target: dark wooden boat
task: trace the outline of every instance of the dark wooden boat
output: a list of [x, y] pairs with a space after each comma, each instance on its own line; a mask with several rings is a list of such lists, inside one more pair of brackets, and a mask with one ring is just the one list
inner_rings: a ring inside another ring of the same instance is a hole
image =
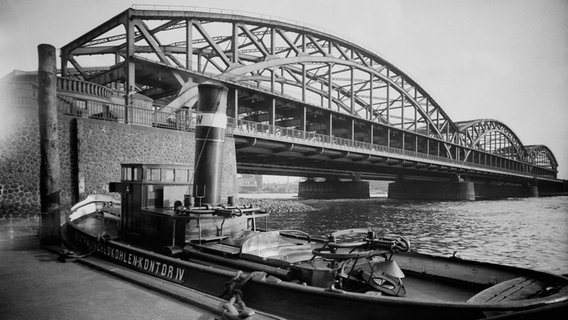
[[[260, 228], [269, 215], [260, 209], [233, 204], [217, 205], [219, 191], [216, 182], [220, 179], [217, 167], [220, 151], [205, 142], [209, 137], [222, 138], [223, 132], [214, 132], [219, 122], [213, 119], [211, 127], [196, 128], [196, 153], [210, 157], [205, 161], [196, 157], [195, 175], [191, 175], [192, 168], [184, 165], [123, 164], [121, 183], [111, 183], [110, 190], [121, 193], [120, 219], [116, 218], [116, 205], [94, 196], [76, 205], [64, 229], [64, 239], [77, 252], [89, 252], [120, 265], [206, 293], [221, 296], [234, 302], [241, 318], [244, 305], [291, 319], [495, 319], [522, 317], [528, 319], [560, 318], [568, 309], [568, 277], [508, 266], [463, 260], [455, 257], [439, 257], [412, 252], [408, 241], [403, 236], [375, 234], [372, 230], [362, 229], [340, 230], [321, 240], [296, 230], [266, 230], [266, 224]], [[215, 98], [200, 96], [200, 110], [214, 104]], [[188, 196], [189, 182], [193, 182], [193, 197]]]

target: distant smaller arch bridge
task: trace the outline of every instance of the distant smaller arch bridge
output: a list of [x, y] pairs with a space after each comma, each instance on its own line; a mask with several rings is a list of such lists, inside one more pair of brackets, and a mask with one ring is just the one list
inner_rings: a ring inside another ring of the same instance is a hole
[[491, 119], [479, 119], [475, 120], [458, 122], [456, 124], [460, 131], [463, 140], [461, 144], [470, 148], [503, 156], [507, 158], [519, 161], [527, 160], [527, 153], [522, 143], [515, 133], [506, 125], [499, 121]]
[[531, 145], [525, 147], [528, 154], [528, 160], [532, 165], [536, 166], [550, 169], [557, 172], [558, 163], [553, 153], [547, 146], [543, 145]]

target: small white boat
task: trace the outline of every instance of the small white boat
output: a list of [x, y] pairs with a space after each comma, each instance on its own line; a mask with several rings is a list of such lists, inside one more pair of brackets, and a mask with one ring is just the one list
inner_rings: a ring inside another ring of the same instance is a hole
[[121, 212], [121, 205], [120, 200], [118, 200], [110, 194], [91, 194], [81, 201], [75, 204], [71, 209], [70, 220], [75, 220], [83, 216], [93, 213], [97, 213], [102, 214], [106, 218], [116, 220], [120, 220]]

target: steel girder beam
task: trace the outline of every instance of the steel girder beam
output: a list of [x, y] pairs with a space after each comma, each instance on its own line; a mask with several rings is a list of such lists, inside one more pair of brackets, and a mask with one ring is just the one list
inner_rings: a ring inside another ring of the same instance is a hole
[[[209, 78], [232, 82], [268, 83], [270, 95], [286, 97], [285, 88], [289, 88], [305, 102], [308, 95], [318, 97], [322, 108], [330, 109], [336, 104], [340, 112], [418, 135], [433, 137], [443, 141], [448, 156], [453, 158], [450, 144], [469, 147], [491, 146], [491, 150], [522, 161], [530, 158], [517, 137], [508, 127], [494, 120], [489, 123], [454, 123], [432, 97], [410, 77], [392, 64], [370, 51], [343, 38], [308, 27], [280, 21], [232, 13], [162, 10], [132, 8], [121, 13], [61, 48], [62, 73], [66, 74], [69, 62], [85, 78], [93, 77], [98, 82], [126, 81], [143, 92], [177, 92], [179, 97], [172, 96], [167, 99], [174, 102], [170, 109], [182, 106], [190, 97], [192, 84]], [[150, 58], [172, 75], [165, 77], [156, 76], [146, 82], [133, 65]], [[114, 63], [106, 64], [99, 75], [85, 71], [94, 69], [79, 60], [89, 55], [100, 56], [113, 56]], [[552, 168], [557, 164], [552, 153], [540, 152], [540, 159], [545, 155]]]
[[[438, 126], [430, 117], [431, 113], [427, 113], [422, 107], [420, 101], [415, 97], [410, 95], [404, 86], [390, 79], [386, 76], [371, 68], [362, 66], [356, 62], [341, 60], [333, 57], [305, 56], [299, 56], [276, 59], [272, 59], [232, 69], [226, 72], [234, 76], [236, 80], [249, 81], [253, 73], [263, 70], [277, 68], [285, 68], [285, 70], [293, 72], [298, 76], [302, 74], [301, 68], [295, 68], [294, 65], [302, 65], [318, 63], [333, 66], [344, 66], [364, 72], [370, 75], [370, 79], [366, 81], [359, 79], [357, 83], [353, 83], [354, 78], [351, 78], [351, 84], [337, 84], [326, 79], [325, 75], [308, 74], [303, 76], [308, 81], [300, 81], [298, 77], [294, 77], [294, 81], [301, 82], [297, 86], [307, 87], [306, 82], [309, 83], [313, 82], [321, 84], [331, 90], [337, 92], [340, 96], [351, 100], [351, 108], [344, 108], [350, 115], [359, 116], [356, 112], [354, 114], [353, 102], [360, 106], [360, 110], [366, 109], [369, 114], [374, 114], [383, 113], [384, 110], [379, 111], [370, 105], [364, 98], [357, 93], [373, 90], [370, 87], [378, 87], [369, 80], [372, 78], [395, 89], [403, 98], [393, 99], [385, 104], [387, 108], [391, 108], [392, 104], [397, 102], [406, 101], [404, 108], [413, 107], [422, 118], [415, 121], [402, 122], [403, 124], [408, 123], [415, 126], [417, 122], [428, 124], [432, 131], [441, 137], [442, 133], [438, 130]], [[321, 90], [316, 87], [311, 87], [310, 91], [317, 92]], [[376, 100], [388, 100], [388, 98], [375, 97]], [[381, 105], [382, 103], [376, 103], [373, 105]], [[269, 78], [263, 79], [268, 82]], [[354, 89], [355, 85], [359, 87]], [[339, 101], [344, 98], [338, 98]], [[340, 71], [344, 72], [349, 69]]]
[[62, 74], [65, 75], [67, 67], [67, 62], [70, 58], [74, 56], [74, 51], [85, 46], [87, 44], [94, 39], [106, 33], [119, 26], [127, 24], [128, 16], [128, 10], [121, 13], [80, 37], [76, 39], [68, 44], [62, 47], [60, 51], [61, 58], [61, 62]]
[[356, 173], [367, 179], [383, 179], [390, 180], [386, 177], [412, 176], [417, 180], [434, 179], [441, 180], [455, 178], [456, 174], [467, 175], [468, 179], [475, 181], [531, 182], [535, 177], [529, 173], [519, 173], [513, 176], [493, 170], [467, 167], [467, 164], [461, 165], [435, 165], [419, 160], [407, 160], [394, 157], [372, 155], [329, 148], [324, 148], [307, 145], [296, 144], [292, 145], [285, 143], [235, 135], [237, 163], [237, 169], [239, 173], [273, 174], [284, 173], [288, 175], [326, 177], [324, 176], [336, 176], [347, 177]]
[[[387, 61], [357, 45], [335, 36], [312, 29], [283, 22], [239, 15], [207, 12], [129, 9], [62, 48], [62, 65], [67, 63], [71, 58], [94, 54], [100, 55], [113, 54], [119, 57], [124, 57], [128, 39], [125, 34], [105, 34], [117, 27], [133, 22], [138, 30], [134, 35], [134, 43], [145, 40], [149, 46], [135, 46], [134, 54], [154, 53], [160, 61], [168, 64], [170, 60], [179, 67], [180, 63], [175, 61], [174, 56], [184, 54], [183, 43], [193, 57], [185, 59], [190, 62], [204, 59], [205, 65], [212, 65], [221, 73], [249, 63], [256, 64], [265, 61], [297, 56], [306, 57], [321, 56], [327, 58], [335, 57], [334, 65], [346, 65], [368, 74], [369, 81], [350, 84], [346, 87], [329, 79], [325, 80], [325, 75], [303, 71], [300, 87], [306, 88], [313, 84], [321, 84], [327, 88], [328, 96], [332, 96], [331, 91], [336, 91], [335, 101], [343, 101], [343, 110], [357, 116], [364, 110], [370, 115], [380, 113], [381, 104], [373, 103], [372, 93], [368, 103], [360, 93], [366, 93], [385, 84], [404, 97], [408, 107], [418, 108], [422, 118], [412, 122], [427, 123], [434, 133], [447, 138], [447, 134], [440, 132], [440, 123], [453, 131], [453, 123], [443, 111], [427, 93], [405, 74]], [[194, 36], [199, 34], [202, 38], [187, 38], [183, 35], [172, 45], [162, 45], [160, 38], [161, 34], [185, 28], [195, 28]], [[233, 24], [232, 32], [213, 34], [206, 26], [214, 24]], [[421, 104], [439, 110], [438, 115], [441, 121], [435, 121], [428, 119], [432, 112], [422, 110]], [[145, 26], [157, 21], [161, 24], [153, 28]], [[403, 119], [399, 122], [403, 126], [411, 122]], [[252, 54], [244, 55], [239, 50], [247, 50]], [[347, 101], [351, 101], [351, 107], [346, 109]], [[380, 97], [376, 97], [374, 101], [380, 101]], [[258, 68], [253, 72], [263, 71]], [[201, 71], [207, 69], [202, 65]], [[177, 76], [181, 86], [182, 80]], [[353, 103], [359, 106], [354, 108]]]

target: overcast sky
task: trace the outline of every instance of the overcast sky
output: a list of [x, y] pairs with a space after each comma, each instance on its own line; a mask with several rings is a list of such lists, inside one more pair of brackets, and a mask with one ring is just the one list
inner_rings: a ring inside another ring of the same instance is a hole
[[[559, 178], [568, 179], [568, 0], [409, 0], [393, 1], [371, 0], [277, 0], [231, 1], [227, 0], [157, 1], [132, 0], [136, 3], [196, 6], [248, 11], [296, 20], [345, 37], [373, 51], [395, 65], [409, 75], [431, 95], [454, 121], [459, 121], [484, 118], [498, 120], [509, 126], [525, 145], [545, 144], [553, 151], [559, 163]], [[69, 0], [0, 0], [0, 77], [15, 69], [27, 71], [37, 70], [37, 44], [47, 43], [59, 48], [128, 8], [133, 2], [118, 0], [73, 1]]]

